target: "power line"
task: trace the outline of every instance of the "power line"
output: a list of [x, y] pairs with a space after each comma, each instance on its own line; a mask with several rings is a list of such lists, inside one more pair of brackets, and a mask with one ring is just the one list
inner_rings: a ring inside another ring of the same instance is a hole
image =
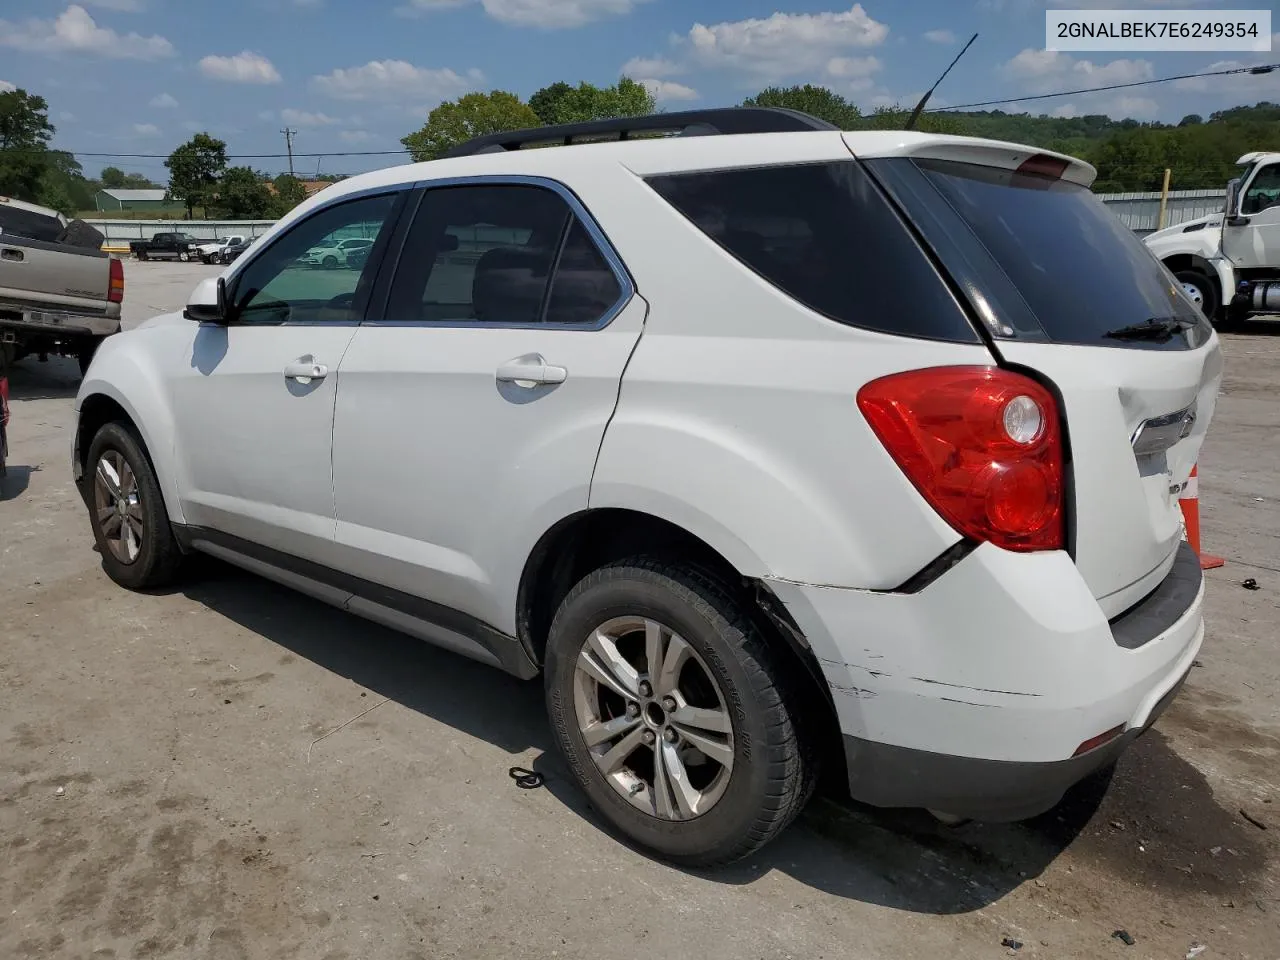
[[[1195, 73], [1087, 88], [931, 108], [923, 112], [930, 113], [955, 111], [979, 107], [1028, 102], [1145, 86], [1189, 79], [1246, 74], [1263, 75], [1280, 68], [1280, 62], [1230, 69]], [[403, 156], [413, 152], [407, 149], [362, 151], [328, 151], [305, 153], [296, 153], [289, 149], [287, 153], [227, 154], [227, 160], [254, 160], [307, 158], [316, 159], [351, 157]], [[169, 154], [118, 153], [76, 151], [57, 147], [50, 147], [45, 149], [7, 148], [5, 153], [37, 153], [56, 152], [84, 158], [111, 159], [168, 160]]]
[[953, 111], [978, 107], [1026, 102], [1137, 87], [1180, 80], [1241, 74], [1251, 74], [1260, 75], [1268, 73], [1280, 67], [1280, 63], [1270, 64], [1172, 76], [1103, 86], [1036, 95], [955, 105], [946, 107], [936, 107], [926, 112], [936, 112]]

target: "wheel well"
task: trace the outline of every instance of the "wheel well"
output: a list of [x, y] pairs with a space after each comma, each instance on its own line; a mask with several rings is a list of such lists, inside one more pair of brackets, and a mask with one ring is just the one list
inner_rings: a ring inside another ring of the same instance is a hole
[[98, 431], [107, 423], [115, 421], [123, 422], [139, 439], [144, 451], [147, 452], [134, 423], [122, 406], [111, 398], [101, 394], [94, 394], [86, 398], [82, 403], [77, 427], [76, 446], [82, 471], [87, 471], [88, 463], [88, 449]]
[[1219, 300], [1221, 300], [1221, 293], [1219, 280], [1217, 272], [1210, 263], [1203, 258], [1192, 254], [1177, 254], [1169, 257], [1162, 261], [1167, 268], [1173, 273], [1185, 270], [1194, 270], [1203, 274], [1213, 283], [1219, 294]]
[[740, 600], [764, 636], [790, 653], [789, 663], [802, 673], [801, 681], [817, 692], [819, 730], [832, 741], [823, 745], [831, 769], [843, 763], [843, 750], [839, 748], [839, 727], [831, 692], [815, 655], [785, 607], [762, 581], [745, 577], [710, 545], [677, 525], [645, 513], [611, 508], [584, 511], [565, 519], [544, 534], [527, 561], [520, 582], [517, 601], [517, 624], [520, 637], [538, 664], [542, 664], [552, 619], [568, 592], [590, 572], [613, 561], [642, 554], [664, 556], [697, 567], [714, 576]]

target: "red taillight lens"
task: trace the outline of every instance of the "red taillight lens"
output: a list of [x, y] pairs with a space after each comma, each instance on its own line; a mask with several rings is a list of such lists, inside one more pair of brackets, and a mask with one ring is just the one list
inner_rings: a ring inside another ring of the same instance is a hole
[[970, 366], [932, 368], [891, 375], [866, 384], [857, 394], [858, 405], [877, 437], [925, 499], [955, 529], [966, 537], [1016, 551], [1052, 550], [1064, 547], [1063, 456], [1056, 401], [1044, 387], [1025, 376], [993, 367]]
[[124, 271], [122, 261], [112, 255], [110, 259], [109, 287], [108, 302], [122, 303], [124, 296]]
[[1017, 173], [1036, 175], [1056, 180], [1061, 178], [1066, 171], [1069, 165], [1066, 160], [1041, 154], [1036, 154], [1023, 161], [1017, 169]]

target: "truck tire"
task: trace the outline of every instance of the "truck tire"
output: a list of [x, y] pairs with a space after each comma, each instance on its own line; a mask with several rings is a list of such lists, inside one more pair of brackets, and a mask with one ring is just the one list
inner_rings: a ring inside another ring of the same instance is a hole
[[741, 859], [774, 838], [797, 816], [813, 792], [818, 764], [810, 723], [796, 674], [741, 602], [720, 582], [698, 569], [652, 557], [639, 557], [614, 562], [588, 575], [571, 590], [555, 616], [548, 641], [544, 680], [552, 730], [573, 774], [597, 811], [620, 833], [665, 859], [686, 866], [709, 866]]
[[1183, 269], [1175, 273], [1175, 278], [1182, 284], [1184, 291], [1201, 310], [1204, 315], [1212, 322], [1216, 322], [1221, 302], [1216, 281], [1201, 271], [1193, 269]]
[[145, 250], [136, 250], [136, 256], [139, 261], [148, 261], [148, 255]]
[[189, 253], [186, 251], [180, 251], [177, 256], [178, 261], [184, 263], [189, 262], [191, 258]]

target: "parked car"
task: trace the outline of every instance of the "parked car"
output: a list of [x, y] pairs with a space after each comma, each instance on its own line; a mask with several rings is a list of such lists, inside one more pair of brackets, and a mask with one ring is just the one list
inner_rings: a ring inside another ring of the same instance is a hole
[[254, 243], [252, 239], [241, 238], [238, 242], [227, 245], [215, 253], [211, 262], [224, 265], [233, 262], [247, 250]]
[[308, 266], [332, 269], [348, 265], [348, 258], [353, 253], [371, 248], [375, 241], [365, 238], [346, 238], [327, 243], [305, 251], [298, 262]]
[[217, 254], [230, 246], [243, 243], [246, 238], [242, 235], [234, 235], [227, 237], [221, 238], [211, 242], [200, 244], [194, 249], [203, 263], [209, 264], [218, 262]]
[[[128, 589], [150, 589], [178, 577], [185, 553], [210, 553], [365, 617], [526, 678], [542, 674], [554, 737], [573, 777], [605, 820], [631, 840], [679, 864], [718, 864], [747, 854], [777, 835], [806, 804], [824, 762], [845, 772], [852, 797], [880, 806], [929, 808], [945, 818], [1022, 819], [1052, 808], [1070, 785], [1107, 764], [1156, 720], [1188, 674], [1203, 640], [1203, 584], [1197, 557], [1181, 539], [1178, 504], [1213, 414], [1223, 363], [1216, 333], [1146, 249], [1091, 193], [1092, 166], [1036, 147], [914, 132], [846, 132], [793, 112], [737, 107], [482, 136], [440, 160], [355, 176], [297, 207], [225, 274], [199, 283], [186, 307], [106, 342], [78, 396], [73, 466], [107, 575]], [[320, 284], [296, 270], [299, 259], [354, 231], [375, 238], [366, 265]], [[525, 145], [611, 137], [618, 141], [520, 150]]]
[[100, 249], [102, 234], [80, 220], [69, 223], [55, 210], [0, 196], [0, 348], [12, 362], [32, 353], [39, 356], [58, 355], [76, 358], [83, 372], [103, 339], [119, 330], [124, 292], [123, 263]]
[[1250, 317], [1280, 314], [1280, 153], [1253, 152], [1240, 157], [1237, 162], [1243, 169], [1240, 177], [1229, 182], [1224, 212], [1179, 224], [1148, 235], [1144, 242], [1165, 265], [1211, 321], [1239, 321]]
[[175, 259], [181, 262], [187, 262], [198, 256], [197, 249], [199, 241], [191, 234], [176, 232], [161, 232], [153, 235], [151, 239], [130, 242], [130, 253], [142, 261], [153, 259]]

